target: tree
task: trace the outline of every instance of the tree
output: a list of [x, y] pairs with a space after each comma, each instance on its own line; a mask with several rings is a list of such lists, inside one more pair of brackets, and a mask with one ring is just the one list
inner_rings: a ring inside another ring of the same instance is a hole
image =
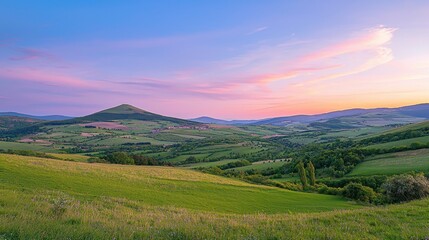
[[312, 162], [310, 161], [307, 166], [309, 175], [310, 183], [310, 185], [314, 186], [316, 181], [315, 170], [315, 168]]
[[298, 171], [303, 188], [304, 187], [308, 186], [307, 185], [307, 180], [306, 171], [304, 165], [304, 164], [301, 160], [297, 165]]
[[414, 175], [408, 174], [402, 175], [394, 176], [389, 179], [382, 186], [382, 190], [383, 188], [385, 194], [391, 202], [400, 202], [423, 198], [429, 196], [429, 181], [426, 177], [421, 174]]

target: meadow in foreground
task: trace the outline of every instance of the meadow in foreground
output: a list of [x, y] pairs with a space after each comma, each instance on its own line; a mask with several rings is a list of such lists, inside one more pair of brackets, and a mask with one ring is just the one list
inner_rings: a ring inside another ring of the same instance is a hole
[[419, 239], [429, 236], [429, 224], [426, 217], [429, 213], [428, 200], [418, 201], [406, 204], [383, 207], [363, 207], [333, 196], [295, 192], [254, 185], [239, 181], [187, 170], [165, 167], [146, 167], [83, 163], [1, 154], [0, 158], [1, 186], [0, 203], [2, 207], [0, 221], [0, 239], [143, 239], [282, 239], [293, 238], [297, 239], [364, 238], [370, 239], [385, 238], [412, 238]]

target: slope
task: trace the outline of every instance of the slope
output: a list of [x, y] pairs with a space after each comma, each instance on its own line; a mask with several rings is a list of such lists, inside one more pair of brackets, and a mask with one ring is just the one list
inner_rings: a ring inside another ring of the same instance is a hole
[[338, 197], [325, 195], [288, 191], [280, 189], [248, 184], [240, 181], [205, 174], [190, 170], [167, 167], [145, 167], [81, 163], [1, 154], [0, 158], [2, 173], [2, 187], [7, 189], [48, 190], [60, 191], [77, 196], [82, 199], [91, 199], [101, 197], [117, 197], [140, 201], [150, 206], [172, 206], [207, 211], [238, 213], [247, 213], [264, 212], [268, 213], [287, 212], [304, 212], [309, 211], [314, 212], [355, 207], [356, 206]]
[[[281, 194], [283, 203], [283, 211], [296, 205], [311, 204], [311, 210], [327, 210], [327, 199], [319, 199], [319, 195], [305, 194], [297, 196], [290, 192], [255, 186], [236, 181], [189, 171], [166, 168], [142, 168], [125, 166], [93, 165], [6, 155], [0, 155], [0, 201], [2, 208], [0, 212], [0, 238], [5, 239], [363, 239], [423, 239], [427, 236], [429, 208], [427, 208], [428, 200], [384, 207], [368, 207], [357, 209], [316, 213], [282, 214], [266, 214], [255, 210], [272, 207], [276, 194]], [[213, 204], [219, 201], [233, 208], [234, 212], [258, 212], [254, 214], [243, 214], [220, 213], [213, 211], [229, 212], [219, 204]], [[328, 200], [342, 207], [352, 206], [335, 198]], [[157, 195], [160, 191], [176, 196]], [[310, 204], [305, 196], [315, 197]], [[154, 200], [166, 199], [157, 204]], [[291, 196], [296, 197], [295, 201], [291, 201]], [[258, 195], [264, 195], [263, 199], [259, 199]], [[207, 211], [194, 211], [200, 208]], [[252, 209], [245, 209], [248, 204]], [[240, 204], [234, 206], [239, 200]]]
[[15, 129], [18, 128], [27, 127], [39, 122], [41, 122], [41, 120], [34, 119], [30, 118], [13, 116], [0, 116], [0, 131], [3, 130]]

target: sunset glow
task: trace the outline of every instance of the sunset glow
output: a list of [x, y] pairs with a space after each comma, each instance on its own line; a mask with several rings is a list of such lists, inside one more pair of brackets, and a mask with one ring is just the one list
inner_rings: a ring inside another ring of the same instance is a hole
[[[79, 3], [63, 2], [56, 5], [34, 1], [24, 1], [20, 4], [11, 1], [0, 3], [0, 111], [17, 111], [34, 114], [62, 114], [78, 116], [123, 103], [128, 103], [150, 111], [166, 115], [187, 118], [206, 116], [229, 119], [252, 119], [299, 114], [311, 114], [350, 108], [394, 107], [429, 102], [429, 1], [367, 1], [356, 3], [348, 3], [341, 1], [320, 1], [310, 6], [300, 2], [278, 1], [212, 1], [155, 1], [151, 3], [135, 2], [121, 5], [119, 1], [104, 1], [97, 4], [83, 1]], [[295, 13], [308, 12], [304, 16]]]

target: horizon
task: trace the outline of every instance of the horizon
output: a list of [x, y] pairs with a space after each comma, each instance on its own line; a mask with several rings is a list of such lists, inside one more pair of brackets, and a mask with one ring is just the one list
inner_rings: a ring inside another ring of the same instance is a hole
[[46, 1], [0, 2], [0, 65], [0, 111], [17, 112], [35, 115], [53, 115], [82, 116], [126, 102], [132, 105], [154, 113], [188, 119], [204, 116], [227, 120], [246, 119], [260, 119], [305, 114], [310, 115], [356, 108], [392, 108], [429, 102], [429, 37], [427, 15], [429, 2], [421, 1], [361, 1], [356, 3], [337, 1], [323, 1], [310, 3], [274, 1], [267, 3], [256, 1], [226, 1], [206, 2], [182, 1], [130, 2], [126, 4], [113, 1], [92, 4], [84, 1], [62, 2], [54, 5]]
[[[219, 120], [230, 121], [238, 120], [239, 121], [252, 121], [256, 120], [257, 121], [276, 118], [282, 117], [303, 116], [309, 116], [314, 115], [325, 114], [334, 112], [338, 112], [350, 110], [356, 110], [363, 109], [361, 110], [382, 109], [391, 109], [412, 106], [427, 105], [429, 102], [425, 102], [423, 103], [417, 103], [409, 105], [404, 105], [393, 107], [386, 107], [364, 108], [357, 108], [339, 109], [326, 112], [322, 112], [311, 114], [305, 114], [305, 113], [289, 115], [275, 116], [270, 116], [261, 118], [253, 119], [242, 119], [234, 118], [230, 119], [224, 118], [220, 118], [213, 116], [201, 116], [181, 118], [187, 120], [191, 120], [199, 118], [210, 118]], [[60, 114], [53, 113], [49, 114], [44, 114], [30, 113], [11, 111], [0, 111], [0, 113], [6, 113], [8, 112], [41, 117], [46, 116], [63, 116], [75, 118], [87, 116], [98, 112], [113, 108], [119, 107], [123, 105], [127, 105], [133, 107], [149, 112], [157, 114], [170, 117], [179, 118], [181, 117], [165, 115], [145, 109], [139, 107], [128, 103], [123, 103], [118, 105], [112, 106], [104, 109], [100, 109], [83, 115], [75, 116]]]

